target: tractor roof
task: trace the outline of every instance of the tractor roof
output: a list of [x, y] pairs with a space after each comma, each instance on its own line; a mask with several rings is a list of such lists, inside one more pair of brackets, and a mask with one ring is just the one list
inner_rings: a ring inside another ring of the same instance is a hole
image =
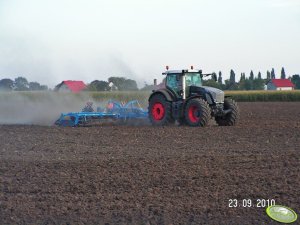
[[180, 74], [184, 72], [187, 72], [185, 73], [189, 72], [194, 73], [192, 72], [196, 73], [200, 73], [202, 72], [201, 70], [189, 69], [185, 69], [181, 70], [168, 70], [161, 74], [164, 74], [162, 75], [175, 74]]

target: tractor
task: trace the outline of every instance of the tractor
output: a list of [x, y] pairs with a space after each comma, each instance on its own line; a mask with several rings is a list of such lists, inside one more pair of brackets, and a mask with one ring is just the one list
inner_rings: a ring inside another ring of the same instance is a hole
[[148, 114], [151, 124], [158, 126], [164, 126], [177, 122], [181, 125], [187, 125], [195, 127], [206, 126], [211, 118], [214, 118], [216, 122], [219, 126], [233, 126], [237, 123], [239, 116], [239, 110], [236, 102], [228, 96], [224, 96], [224, 92], [216, 88], [205, 86], [202, 85], [203, 77], [212, 76], [216, 81], [216, 74], [203, 74], [201, 70], [192, 69], [178, 70], [169, 70], [167, 66], [167, 70], [162, 74], [166, 76], [163, 83], [155, 90], [153, 90], [148, 100], [149, 102]]

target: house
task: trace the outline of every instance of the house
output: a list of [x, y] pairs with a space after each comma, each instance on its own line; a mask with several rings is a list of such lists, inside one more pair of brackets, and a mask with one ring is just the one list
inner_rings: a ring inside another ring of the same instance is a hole
[[67, 80], [62, 82], [56, 86], [54, 90], [56, 91], [63, 92], [70, 92], [77, 93], [81, 91], [87, 87], [84, 83], [83, 81], [77, 81]]
[[267, 90], [293, 90], [294, 88], [294, 84], [288, 79], [272, 79], [266, 84], [267, 86]]

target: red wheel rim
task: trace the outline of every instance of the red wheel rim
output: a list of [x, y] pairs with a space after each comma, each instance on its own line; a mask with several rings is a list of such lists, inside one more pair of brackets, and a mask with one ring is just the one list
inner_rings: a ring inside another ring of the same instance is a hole
[[200, 119], [200, 112], [197, 106], [193, 105], [189, 107], [188, 114], [190, 121], [194, 123], [198, 122]]
[[157, 102], [153, 105], [152, 110], [152, 115], [154, 120], [159, 120], [163, 119], [165, 113], [165, 109], [163, 104], [159, 102]]

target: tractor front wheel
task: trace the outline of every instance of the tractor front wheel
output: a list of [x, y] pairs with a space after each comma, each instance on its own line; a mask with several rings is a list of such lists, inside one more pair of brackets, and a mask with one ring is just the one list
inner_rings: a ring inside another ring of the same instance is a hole
[[157, 95], [152, 96], [150, 100], [149, 101], [149, 117], [150, 121], [153, 125], [160, 126], [168, 125], [170, 123], [174, 122], [174, 119], [172, 118], [171, 109], [172, 106], [170, 102], [166, 101], [165, 97], [160, 94], [155, 94]]
[[203, 126], [207, 125], [208, 122], [211, 114], [209, 104], [208, 106], [207, 102], [202, 99], [198, 98], [194, 98], [194, 99], [189, 100], [187, 104], [186, 105], [184, 114], [186, 123], [190, 126], [195, 126], [193, 127], [199, 126]]
[[215, 119], [218, 125], [221, 126], [233, 126], [237, 123], [239, 116], [239, 109], [237, 104], [234, 100], [226, 98], [224, 101], [224, 107], [223, 105], [224, 110], [226, 110], [230, 109], [232, 111], [227, 114], [221, 117], [216, 117]]

